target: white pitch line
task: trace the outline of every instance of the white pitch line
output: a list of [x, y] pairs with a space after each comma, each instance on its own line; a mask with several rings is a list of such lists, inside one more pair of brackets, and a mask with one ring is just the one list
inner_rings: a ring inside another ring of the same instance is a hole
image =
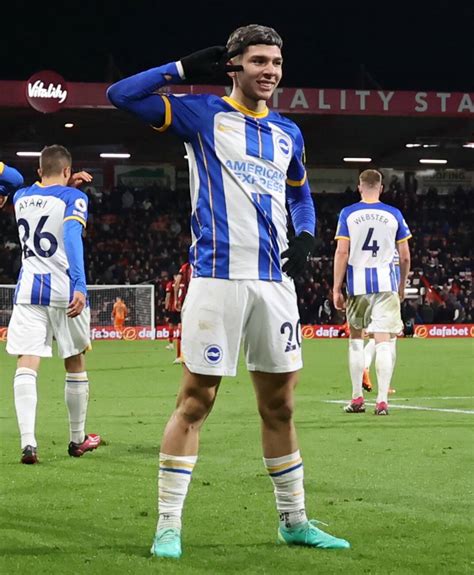
[[[451, 409], [443, 408], [436, 408], [417, 406], [413, 406], [389, 403], [389, 407], [395, 407], [395, 408], [412, 410], [427, 411], [464, 414], [474, 415], [474, 410]], [[325, 403], [338, 404], [345, 404], [349, 402], [346, 400], [321, 400]], [[375, 403], [371, 403], [367, 402], [366, 405], [375, 406]]]
[[409, 398], [397, 397], [397, 401], [402, 401], [423, 400], [427, 400], [431, 401], [436, 400], [474, 400], [474, 396], [436, 396], [432, 397], [413, 397]]

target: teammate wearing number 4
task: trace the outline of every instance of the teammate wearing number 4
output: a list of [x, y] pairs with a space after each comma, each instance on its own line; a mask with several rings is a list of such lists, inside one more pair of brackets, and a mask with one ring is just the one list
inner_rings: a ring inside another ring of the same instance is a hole
[[[197, 460], [200, 429], [213, 406], [222, 376], [235, 376], [241, 339], [256, 394], [261, 421], [264, 462], [273, 484], [280, 518], [279, 539], [284, 543], [329, 548], [349, 547], [347, 541], [328, 535], [307, 520], [304, 501], [303, 470], [292, 414], [298, 370], [302, 367], [297, 303], [293, 277], [302, 272], [314, 245], [315, 213], [304, 165], [304, 144], [300, 130], [292, 121], [268, 109], [266, 102], [272, 96], [282, 77], [282, 39], [273, 29], [257, 24], [236, 29], [230, 36], [226, 47], [215, 46], [120, 81], [109, 88], [108, 96], [113, 104], [136, 115], [160, 132], [170, 130], [184, 142], [190, 167], [192, 245], [189, 252], [193, 275], [182, 311], [184, 373], [176, 409], [166, 427], [161, 446], [159, 480], [159, 519], [152, 549], [154, 556], [178, 558], [181, 554], [181, 515], [193, 468]], [[229, 76], [234, 84], [230, 96], [157, 94], [157, 89], [183, 81], [211, 81], [218, 73]], [[288, 206], [297, 236], [288, 242], [286, 202]]]
[[[399, 210], [380, 201], [380, 195], [383, 189], [381, 172], [369, 169], [360, 174], [359, 189], [362, 197], [361, 201], [343, 209], [340, 215], [336, 234], [337, 246], [334, 262], [334, 281], [333, 294], [335, 309], [345, 309], [350, 328], [349, 353], [349, 368], [352, 385], [352, 401], [344, 408], [347, 413], [359, 413], [365, 411], [363, 392], [364, 353], [363, 330], [372, 335], [375, 342], [375, 357], [378, 391], [375, 410], [376, 415], [388, 415], [388, 395], [395, 362], [395, 346], [391, 343], [403, 327], [400, 311], [400, 302], [404, 297], [405, 286], [410, 266], [410, 254], [407, 240], [411, 237], [407, 224]], [[400, 277], [398, 281], [393, 260], [395, 246], [400, 256]], [[342, 292], [343, 279], [346, 278], [347, 302]]]
[[36, 380], [41, 358], [52, 356], [52, 336], [57, 340], [59, 354], [64, 360], [66, 372], [65, 399], [69, 417], [70, 431], [69, 456], [78, 457], [100, 445], [100, 436], [93, 434], [86, 435], [84, 431], [88, 399], [89, 385], [85, 365], [84, 351], [90, 346], [90, 314], [86, 299], [87, 295], [81, 233], [86, 224], [88, 203], [87, 196], [75, 187], [92, 179], [88, 173], [82, 172], [71, 175], [71, 156], [64, 147], [55, 145], [42, 149], [38, 173], [42, 181], [18, 190], [14, 195], [13, 200], [22, 251], [22, 266], [15, 291], [13, 313], [8, 327], [7, 353], [18, 356], [17, 368], [14, 379], [14, 399], [21, 440], [21, 463], [33, 464], [38, 462], [35, 428], [37, 397]]

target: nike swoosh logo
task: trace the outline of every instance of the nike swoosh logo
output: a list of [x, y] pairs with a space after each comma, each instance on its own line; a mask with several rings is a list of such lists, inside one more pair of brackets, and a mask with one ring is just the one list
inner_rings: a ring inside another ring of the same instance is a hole
[[221, 123], [219, 123], [217, 127], [218, 130], [223, 132], [236, 131], [235, 129], [229, 126], [227, 126]]

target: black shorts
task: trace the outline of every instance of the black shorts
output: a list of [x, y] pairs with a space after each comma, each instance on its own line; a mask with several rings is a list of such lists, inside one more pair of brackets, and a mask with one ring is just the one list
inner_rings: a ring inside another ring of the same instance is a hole
[[172, 324], [173, 325], [177, 325], [181, 323], [181, 313], [177, 311], [167, 311], [166, 314], [167, 319], [168, 323]]

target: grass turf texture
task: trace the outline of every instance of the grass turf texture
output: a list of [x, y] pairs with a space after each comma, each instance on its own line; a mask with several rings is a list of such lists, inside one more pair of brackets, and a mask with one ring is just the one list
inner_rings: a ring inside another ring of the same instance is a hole
[[[156, 470], [161, 432], [174, 406], [181, 368], [170, 364], [174, 356], [163, 348], [167, 342], [96, 342], [87, 359], [91, 385], [87, 431], [101, 434], [107, 444], [79, 459], [67, 457], [68, 428], [63, 396], [64, 378], [60, 359], [44, 360], [40, 371], [37, 425], [40, 465], [19, 465], [20, 453], [11, 382], [16, 362], [1, 351], [0, 425], [1, 501], [0, 573], [73, 574], [210, 573], [381, 573], [472, 573], [472, 414], [392, 409], [389, 417], [374, 417], [371, 408], [364, 414], [343, 414], [342, 406], [323, 402], [351, 397], [347, 365], [347, 341], [308, 341], [303, 342], [305, 364], [297, 391], [296, 420], [305, 468], [306, 499], [309, 515], [331, 524], [327, 530], [352, 542], [351, 551], [325, 551], [276, 545], [277, 518], [272, 488], [261, 459], [259, 424], [251, 383], [242, 363], [237, 377], [223, 380], [216, 405], [202, 431], [200, 457], [194, 473], [184, 515], [183, 556], [177, 563], [149, 558], [149, 551], [156, 523]], [[423, 399], [472, 396], [472, 340], [400, 340], [398, 346], [398, 362], [393, 384], [397, 391], [391, 402], [442, 408], [474, 409], [472, 399]], [[375, 401], [374, 392], [366, 398]]]

